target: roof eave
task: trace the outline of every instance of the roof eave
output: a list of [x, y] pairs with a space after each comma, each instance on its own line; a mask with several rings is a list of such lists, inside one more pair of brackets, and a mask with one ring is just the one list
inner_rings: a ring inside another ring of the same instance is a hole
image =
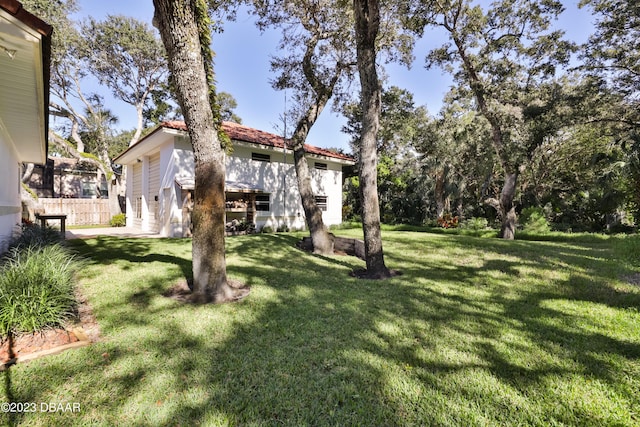
[[[48, 152], [49, 106], [50, 69], [52, 26], [25, 10], [17, 0], [0, 0], [0, 9], [4, 14], [8, 32], [7, 35], [25, 34], [26, 39], [22, 43], [33, 53], [36, 49], [38, 53], [36, 59], [31, 64], [34, 73], [36, 92], [36, 98], [32, 108], [38, 118], [37, 129], [37, 136], [32, 134], [25, 139], [23, 134], [12, 141], [22, 162], [44, 163]], [[10, 126], [25, 126], [20, 119], [14, 123], [6, 123]], [[31, 43], [32, 48], [27, 47]], [[25, 41], [30, 38], [31, 42]]]
[[150, 150], [152, 150], [162, 144], [162, 141], [159, 141], [150, 148], [148, 146], [150, 140], [155, 139], [155, 134], [164, 133], [171, 135], [180, 135], [184, 133], [182, 131], [158, 125], [158, 126], [145, 136], [129, 147], [122, 153], [113, 159], [113, 163], [124, 165], [135, 163], [138, 158], [148, 155]]
[[[136, 158], [130, 153], [135, 150], [135, 153], [139, 153], [135, 148], [141, 144], [146, 145], [146, 140], [156, 133], [161, 132], [170, 133], [174, 135], [188, 135], [188, 132], [183, 127], [176, 124], [178, 122], [166, 122], [160, 124], [149, 134], [130, 147], [124, 152], [114, 159], [114, 163], [121, 164], [127, 164], [132, 163]], [[287, 154], [293, 155], [293, 149], [286, 148], [281, 145], [267, 144], [230, 136], [233, 143], [241, 146], [261, 148], [270, 151], [279, 151], [286, 150]], [[344, 165], [354, 165], [355, 161], [349, 158], [345, 155], [338, 154], [334, 156], [306, 151], [307, 155], [313, 158], [320, 159], [337, 163]], [[150, 150], [144, 150], [145, 153]], [[319, 150], [324, 150], [317, 147]]]

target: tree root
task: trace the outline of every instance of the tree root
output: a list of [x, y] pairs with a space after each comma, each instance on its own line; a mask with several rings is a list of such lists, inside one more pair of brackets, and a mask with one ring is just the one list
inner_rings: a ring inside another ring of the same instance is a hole
[[350, 272], [350, 276], [355, 277], [361, 279], [378, 280], [382, 280], [402, 275], [402, 272], [398, 270], [392, 270], [390, 269], [386, 271], [388, 272], [382, 273], [379, 272], [373, 273], [365, 269], [357, 269]]
[[183, 302], [194, 304], [220, 304], [240, 301], [245, 298], [250, 294], [250, 287], [236, 280], [228, 279], [227, 284], [222, 291], [215, 294], [196, 294], [192, 292], [186, 280], [178, 283], [171, 287], [168, 291], [163, 294], [166, 297], [174, 299]]

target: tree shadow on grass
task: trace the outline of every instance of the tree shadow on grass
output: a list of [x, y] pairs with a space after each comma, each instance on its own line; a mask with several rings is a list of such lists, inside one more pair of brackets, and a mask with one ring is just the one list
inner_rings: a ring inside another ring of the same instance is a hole
[[[584, 318], [555, 305], [556, 300], [580, 304], [598, 303], [620, 311], [638, 296], [623, 294], [612, 305], [608, 292], [593, 292], [593, 287], [609, 288], [610, 270], [589, 251], [563, 249], [560, 262], [577, 265], [573, 275], [593, 275], [593, 282], [574, 286], [572, 276], [538, 286], [513, 285], [512, 278], [527, 280], [521, 264], [540, 270], [556, 268], [549, 261], [557, 247], [499, 245], [495, 250], [454, 239], [454, 249], [482, 251], [470, 267], [454, 262], [445, 269], [436, 262], [417, 264], [411, 255], [416, 241], [394, 239], [386, 254], [403, 269], [404, 276], [377, 282], [360, 281], [342, 274], [353, 267], [331, 257], [316, 257], [293, 249], [292, 236], [270, 235], [228, 239], [228, 274], [254, 286], [250, 299], [231, 306], [188, 306], [157, 299], [167, 285], [167, 275], [140, 280], [134, 273], [145, 265], [178, 265], [168, 277], [180, 276], [185, 259], [175, 254], [149, 254], [163, 242], [113, 242], [118, 249], [114, 255], [107, 240], [85, 248], [99, 266], [116, 265], [122, 280], [135, 289], [100, 303], [96, 315], [108, 338], [103, 342], [64, 358], [55, 358], [18, 369], [15, 381], [26, 383], [16, 389], [16, 399], [50, 399], [54, 396], [79, 396], [87, 412], [79, 416], [53, 413], [47, 421], [66, 424], [193, 425], [409, 425], [542, 424], [547, 423], [590, 424], [615, 418], [614, 406], [590, 412], [570, 398], [554, 403], [556, 386], [581, 387], [580, 379], [602, 385], [585, 391], [604, 390], [627, 413], [637, 400], [638, 385], [627, 375], [640, 354], [639, 345], [599, 329], [591, 330]], [[451, 250], [452, 242], [434, 242], [426, 250]], [[85, 286], [100, 287], [100, 278], [94, 276]], [[47, 379], [35, 384], [26, 377]], [[516, 401], [517, 411], [504, 410]], [[532, 249], [532, 257], [519, 255]]]
[[[192, 261], [190, 257], [190, 248], [189, 241], [177, 239], [147, 239], [135, 238], [125, 239], [114, 237], [100, 237], [96, 239], [76, 240], [72, 241], [72, 247], [85, 259], [89, 265], [118, 265], [122, 272], [126, 272], [137, 269], [141, 266], [154, 263], [175, 265], [179, 268], [180, 274], [168, 279], [154, 277], [153, 271], [143, 280], [136, 283], [139, 290], [131, 295], [130, 302], [142, 308], [148, 306], [151, 299], [167, 289], [167, 281], [183, 279], [188, 282], [192, 277]], [[153, 252], [153, 248], [162, 249], [163, 253]]]

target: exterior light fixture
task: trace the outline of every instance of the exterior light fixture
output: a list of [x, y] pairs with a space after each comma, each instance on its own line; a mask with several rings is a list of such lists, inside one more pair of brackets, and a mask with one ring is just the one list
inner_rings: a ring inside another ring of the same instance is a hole
[[[11, 60], [13, 60], [15, 57], [17, 53], [17, 49], [11, 49], [7, 47], [3, 44], [0, 44], [0, 50], [4, 51]], [[5, 42], [7, 41], [0, 37], [0, 42], [4, 42], [7, 43]]]
[[0, 45], [0, 47], [9, 57], [12, 61], [14, 59], [17, 53], [17, 50], [15, 49], [10, 49], [4, 46]]

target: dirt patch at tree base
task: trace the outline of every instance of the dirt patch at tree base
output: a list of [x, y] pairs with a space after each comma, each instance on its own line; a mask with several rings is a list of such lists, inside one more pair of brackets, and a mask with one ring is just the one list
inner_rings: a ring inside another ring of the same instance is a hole
[[228, 285], [237, 292], [236, 298], [230, 300], [218, 302], [214, 301], [202, 301], [196, 299], [191, 289], [191, 280], [181, 280], [170, 287], [167, 291], [162, 294], [165, 297], [173, 299], [184, 303], [197, 304], [210, 303], [214, 304], [216, 303], [237, 302], [247, 297], [250, 292], [250, 288], [241, 282], [233, 279], [227, 279]]
[[[353, 256], [363, 260], [365, 260], [365, 256], [364, 241], [358, 239], [339, 237], [334, 236], [334, 248], [333, 255], [342, 256]], [[388, 270], [389, 275], [371, 274], [367, 269], [357, 269], [350, 272], [349, 276], [361, 279], [378, 280], [382, 280], [402, 275], [402, 272], [397, 270]], [[310, 237], [305, 237], [295, 245], [300, 250], [311, 253], [313, 250], [313, 245]]]
[[371, 274], [368, 270], [364, 269], [357, 269], [350, 272], [350, 276], [355, 277], [361, 279], [378, 280], [382, 280], [402, 275], [402, 272], [398, 270], [388, 270], [389, 274], [390, 275]]

